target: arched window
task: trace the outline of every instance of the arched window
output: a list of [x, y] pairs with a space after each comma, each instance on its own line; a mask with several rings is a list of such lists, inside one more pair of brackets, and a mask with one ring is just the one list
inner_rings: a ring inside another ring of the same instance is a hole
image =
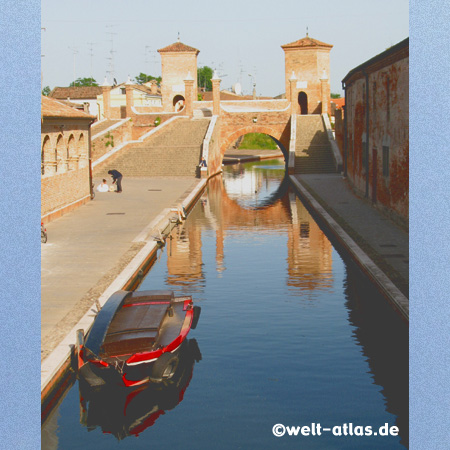
[[80, 156], [78, 166], [79, 168], [83, 168], [87, 166], [88, 164], [88, 148], [87, 148], [85, 139], [83, 133], [81, 133], [81, 134], [78, 141], [78, 152]]
[[53, 159], [51, 149], [51, 143], [50, 138], [47, 134], [44, 138], [42, 146], [41, 155], [41, 173], [42, 175], [54, 173], [54, 166], [51, 164]]
[[67, 162], [68, 170], [73, 170], [77, 168], [78, 162], [78, 157], [76, 149], [75, 140], [73, 135], [72, 134], [69, 138], [67, 149]]
[[64, 159], [63, 161], [64, 153], [64, 143], [63, 136], [59, 135], [57, 140], [57, 144], [56, 144], [54, 157], [55, 165], [55, 172], [65, 172], [66, 170], [66, 165]]

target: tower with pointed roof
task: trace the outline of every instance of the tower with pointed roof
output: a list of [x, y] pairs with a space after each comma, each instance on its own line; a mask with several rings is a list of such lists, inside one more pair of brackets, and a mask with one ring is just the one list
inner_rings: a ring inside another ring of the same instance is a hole
[[[333, 46], [309, 37], [308, 34], [304, 38], [281, 46], [285, 53], [285, 75], [286, 97], [288, 99], [295, 97], [298, 101], [297, 113], [301, 114], [317, 114], [330, 109], [322, 106], [322, 99], [327, 99], [328, 103], [330, 96], [330, 51]], [[297, 80], [294, 84], [288, 80], [293, 79], [293, 74]], [[291, 96], [291, 85], [296, 91]]]
[[184, 79], [185, 81], [190, 75], [194, 80], [192, 97], [197, 100], [197, 57], [199, 50], [184, 44], [178, 38], [177, 42], [168, 46], [158, 50], [161, 56], [162, 83], [161, 90], [163, 109], [166, 111], [175, 111], [179, 107], [180, 103], [184, 103], [186, 99]]

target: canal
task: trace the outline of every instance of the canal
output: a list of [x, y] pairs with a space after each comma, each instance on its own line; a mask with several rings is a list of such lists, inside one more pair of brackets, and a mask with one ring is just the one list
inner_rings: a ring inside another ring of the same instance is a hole
[[[171, 385], [148, 388], [131, 394], [117, 389], [95, 394], [80, 392], [77, 380], [42, 424], [42, 449], [146, 449], [156, 447], [210, 449], [282, 449], [287, 448], [324, 449], [400, 449], [408, 446], [408, 329], [356, 267], [327, 237], [289, 186], [282, 161], [275, 160], [226, 167], [223, 175], [213, 179], [185, 222], [176, 228], [150, 271], [138, 289], [170, 289], [179, 294], [190, 294], [202, 310], [197, 328], [191, 331], [176, 378]], [[281, 437], [274, 436], [273, 427], [277, 424], [292, 427], [309, 426], [309, 435], [290, 436], [288, 431]], [[399, 428], [399, 435], [383, 436], [385, 430]], [[317, 432], [317, 424], [330, 431]]]

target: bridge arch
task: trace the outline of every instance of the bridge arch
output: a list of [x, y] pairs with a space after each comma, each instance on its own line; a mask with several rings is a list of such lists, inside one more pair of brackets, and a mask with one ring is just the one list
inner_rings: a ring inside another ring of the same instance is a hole
[[228, 134], [222, 139], [221, 146], [221, 154], [222, 160], [226, 151], [236, 140], [245, 135], [251, 133], [258, 133], [265, 134], [272, 138], [280, 148], [287, 164], [289, 156], [289, 142], [285, 142], [284, 133], [280, 133], [280, 131], [273, 128], [269, 126], [254, 124], [254, 125], [247, 126], [239, 128], [232, 132]]

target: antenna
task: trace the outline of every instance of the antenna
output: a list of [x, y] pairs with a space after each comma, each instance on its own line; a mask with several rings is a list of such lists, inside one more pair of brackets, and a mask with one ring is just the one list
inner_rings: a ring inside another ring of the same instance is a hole
[[178, 32], [178, 37], [177, 41], [180, 42], [180, 32]]
[[[152, 60], [154, 60], [156, 55], [156, 51], [151, 50], [147, 50], [152, 48], [152, 47], [148, 45], [146, 46], [145, 47], [145, 64], [148, 64], [149, 66], [149, 75], [151, 75]], [[149, 57], [148, 55], [150, 55], [150, 59]]]
[[[117, 53], [114, 49], [114, 35], [118, 35], [116, 34], [118, 33], [110, 31], [112, 32], [107, 32], [111, 37], [110, 42], [111, 40], [111, 44], [110, 57], [107, 57], [108, 60], [110, 60], [109, 69], [107, 72], [111, 75], [111, 78], [114, 78], [115, 73], [114, 60], [114, 53]], [[107, 25], [107, 28], [111, 28], [115, 25]]]
[[72, 50], [73, 54], [73, 81], [75, 84], [76, 78], [76, 55], [79, 53], [77, 48], [73, 47], [67, 47]]
[[306, 28], [306, 37], [308, 37], [309, 36], [308, 31], [308, 25]]
[[[42, 61], [41, 64], [41, 90], [42, 92], [43, 78], [43, 74], [42, 65]], [[46, 31], [46, 28], [42, 27], [41, 26], [41, 30]], [[45, 55], [43, 54], [41, 54], [41, 58], [45, 57]]]
[[93, 80], [93, 46], [97, 44], [95, 43], [91, 42], [86, 44], [89, 46], [90, 54], [90, 75]]

